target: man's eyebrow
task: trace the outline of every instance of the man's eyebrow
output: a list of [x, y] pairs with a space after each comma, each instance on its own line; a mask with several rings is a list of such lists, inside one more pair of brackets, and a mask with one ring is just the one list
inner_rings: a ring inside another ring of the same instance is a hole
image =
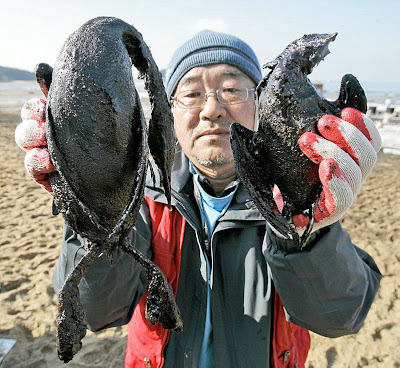
[[228, 68], [221, 73], [224, 76], [232, 77], [237, 78], [247, 77], [246, 76], [243, 72], [235, 68]]
[[188, 85], [192, 83], [199, 82], [197, 81], [201, 80], [201, 76], [189, 76], [187, 77], [183, 77], [180, 82], [179, 84], [182, 86]]

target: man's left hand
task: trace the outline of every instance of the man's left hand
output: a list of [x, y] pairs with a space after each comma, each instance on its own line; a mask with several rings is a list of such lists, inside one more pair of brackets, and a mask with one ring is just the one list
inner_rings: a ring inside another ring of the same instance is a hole
[[[339, 220], [349, 208], [358, 194], [364, 181], [375, 165], [377, 158], [377, 153], [381, 146], [381, 138], [375, 125], [371, 119], [357, 110], [350, 108], [342, 110], [340, 118], [330, 115], [323, 116], [318, 122], [317, 127], [322, 137], [314, 133], [306, 132], [300, 137], [299, 144], [302, 151], [315, 163], [319, 166], [319, 177], [323, 187], [321, 194], [315, 206], [315, 220], [313, 231], [331, 224]], [[293, 218], [294, 225], [301, 231], [308, 222], [308, 218], [302, 215], [298, 215]]]

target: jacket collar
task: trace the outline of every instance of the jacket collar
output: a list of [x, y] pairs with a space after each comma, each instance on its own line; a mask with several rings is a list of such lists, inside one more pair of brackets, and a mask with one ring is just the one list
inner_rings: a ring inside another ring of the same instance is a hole
[[[229, 209], [220, 220], [256, 220], [265, 221], [253, 202], [243, 184], [240, 182]], [[189, 160], [179, 145], [177, 145], [172, 169], [171, 180], [171, 186], [174, 192], [175, 191], [181, 194], [189, 179], [191, 181], [191, 175], [189, 171]], [[163, 193], [161, 176], [159, 171], [153, 160], [150, 160], [149, 168], [146, 179], [145, 195], [159, 202], [167, 204], [166, 198]], [[172, 197], [172, 205], [177, 202]], [[154, 175], [150, 172], [153, 171]]]

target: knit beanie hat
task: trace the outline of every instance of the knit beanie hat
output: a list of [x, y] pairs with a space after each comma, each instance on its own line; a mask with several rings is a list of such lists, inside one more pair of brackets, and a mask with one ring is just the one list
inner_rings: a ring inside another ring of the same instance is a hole
[[166, 92], [169, 99], [176, 88], [181, 78], [190, 70], [195, 67], [216, 64], [228, 64], [236, 67], [243, 72], [257, 84], [262, 78], [260, 65], [255, 54], [248, 44], [236, 37], [232, 35], [207, 30], [199, 33], [189, 40], [176, 50], [168, 67], [166, 73]]

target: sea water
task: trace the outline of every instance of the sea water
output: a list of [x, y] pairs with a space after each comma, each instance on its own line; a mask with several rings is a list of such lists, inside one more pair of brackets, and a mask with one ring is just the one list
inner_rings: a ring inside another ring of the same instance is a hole
[[[36, 97], [40, 98], [44, 98], [43, 94], [39, 87], [38, 83], [34, 80], [30, 81], [20, 81], [4, 82], [0, 82], [0, 108], [21, 108], [26, 101], [31, 98]], [[144, 87], [144, 80], [134, 80], [135, 88], [139, 94], [140, 98], [147, 98], [147, 93]]]

